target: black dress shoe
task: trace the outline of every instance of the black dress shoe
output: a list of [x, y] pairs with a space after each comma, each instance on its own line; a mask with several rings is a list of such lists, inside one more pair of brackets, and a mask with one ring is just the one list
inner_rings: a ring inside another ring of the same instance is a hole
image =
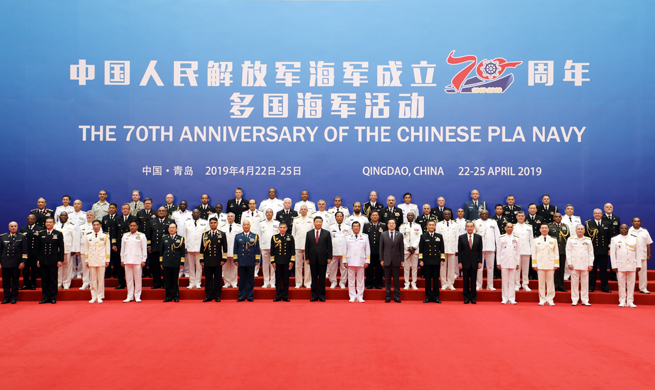
[[315, 302], [319, 300], [316, 298], [312, 298], [311, 297], [310, 302]]
[[49, 302], [52, 304], [56, 304], [56, 302], [57, 304], [56, 299], [54, 299]]
[[321, 302], [325, 302], [325, 298], [319, 298], [320, 303]]
[[432, 301], [428, 299], [427, 299], [422, 302], [424, 303], [429, 303]]
[[174, 298], [174, 302], [179, 302], [179, 298]]
[[24, 285], [23, 287], [19, 288], [19, 290], [26, 290], [30, 288], [28, 285]]
[[605, 289], [601, 291], [604, 293], [611, 293], [611, 290], [609, 289]]
[[248, 302], [252, 302], [255, 300], [253, 299], [247, 299]]
[[11, 303], [11, 304], [15, 304], [18, 302], [16, 300], [12, 300]]
[[469, 300], [464, 300], [464, 304], [469, 304]]
[[31, 290], [36, 290], [36, 287], [35, 286], [31, 286], [30, 289]]
[[50, 303], [50, 301], [48, 300], [43, 300], [39, 302], [39, 304], [43, 304]]
[[163, 302], [170, 302], [173, 300], [169, 298], [165, 298], [167, 299], [163, 300]]
[[477, 304], [476, 299], [472, 299], [474, 300], [471, 300], [471, 304]]
[[210, 298], [206, 298], [202, 301], [205, 302], [209, 302], [213, 300]]
[[441, 304], [441, 302], [438, 298], [437, 300], [432, 301], [435, 303]]
[[219, 302], [222, 300], [220, 298], [216, 298], [215, 301], [215, 302]]
[[237, 299], [237, 302], [242, 302], [245, 300], [243, 299]]
[[589, 292], [593, 292], [596, 290], [592, 289], [589, 289]]
[[401, 300], [398, 298], [394, 298], [394, 301], [398, 303], [401, 303]]
[[283, 301], [286, 302], [290, 302], [290, 299], [288, 298], [284, 298]]
[[117, 290], [124, 289], [127, 287], [121, 284], [119, 284], [115, 289]]
[[385, 303], [387, 303], [391, 302], [391, 298], [385, 298]]
[[10, 299], [4, 299], [1, 304], [8, 304], [10, 303]]
[[280, 300], [279, 298], [276, 298], [272, 301], [277, 302], [281, 301]]

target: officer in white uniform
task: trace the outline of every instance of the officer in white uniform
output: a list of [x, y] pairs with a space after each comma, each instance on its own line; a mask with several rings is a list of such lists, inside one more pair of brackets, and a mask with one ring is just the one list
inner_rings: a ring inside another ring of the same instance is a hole
[[61, 267], [58, 270], [58, 287], [66, 289], [66, 290], [70, 288], [73, 269], [72, 256], [75, 254], [79, 255], [81, 250], [80, 247], [80, 236], [78, 228], [68, 221], [68, 213], [64, 211], [59, 215], [60, 221], [56, 223], [54, 229], [62, 232], [64, 238], [65, 260]]
[[128, 296], [123, 302], [127, 303], [132, 301], [141, 302], [142, 282], [142, 268], [145, 264], [148, 256], [147, 247], [147, 239], [144, 233], [138, 232], [138, 221], [132, 221], [129, 227], [130, 231], [123, 234], [121, 245], [121, 264], [125, 269], [125, 273]]
[[501, 235], [499, 239], [496, 253], [497, 267], [501, 270], [502, 286], [502, 304], [516, 304], [515, 295], [515, 288], [516, 278], [515, 273], [519, 270], [520, 256], [520, 252], [519, 237], [513, 234], [514, 227], [512, 223], [508, 223], [505, 227], [506, 234]]
[[330, 289], [334, 289], [337, 285], [337, 270], [340, 270], [341, 277], [339, 284], [342, 289], [346, 289], [347, 277], [346, 269], [343, 261], [343, 257], [346, 253], [346, 239], [351, 233], [350, 227], [344, 223], [344, 213], [338, 210], [334, 216], [336, 223], [330, 227], [330, 232], [332, 237], [333, 255], [332, 260], [327, 267], [329, 271], [329, 280], [331, 283]]
[[[568, 204], [565, 209], [565, 215], [563, 215], [561, 223], [565, 224], [569, 228], [569, 232], [571, 232], [571, 235], [575, 235], [576, 226], [583, 223], [582, 222], [579, 216], [573, 216], [574, 211], [574, 207], [572, 205]], [[564, 279], [569, 280], [571, 276], [571, 271], [568, 266], [565, 269]]]
[[414, 222], [415, 215], [414, 211], [409, 211], [409, 213], [403, 216], [408, 222], [401, 225], [398, 232], [403, 235], [404, 245], [404, 282], [405, 280], [404, 290], [408, 290], [410, 287], [410, 270], [411, 272], [411, 288], [414, 290], [418, 290], [417, 284], [418, 270], [417, 271], [418, 263], [419, 251], [418, 249], [421, 236], [423, 233], [420, 224]]
[[216, 218], [218, 223], [218, 230], [219, 230], [223, 231], [223, 227], [228, 223], [227, 219], [227, 215], [226, 213], [222, 213], [222, 206], [219, 202], [215, 207], [216, 212], [214, 213], [209, 214], [208, 219], [209, 220], [211, 220], [211, 218]]
[[559, 252], [556, 239], [548, 235], [549, 230], [548, 225], [544, 223], [540, 228], [541, 236], [534, 238], [532, 245], [532, 263], [533, 269], [537, 270], [539, 286], [539, 305], [547, 304], [551, 306], [555, 306], [553, 300], [555, 295], [554, 284], [554, 272], [559, 266]]
[[84, 238], [85, 254], [85, 262], [90, 271], [91, 283], [91, 292], [92, 298], [89, 303], [99, 302], [100, 304], [104, 298], [104, 280], [105, 268], [109, 265], [111, 249], [111, 240], [108, 233], [102, 232], [101, 222], [97, 220], [93, 222], [93, 231], [86, 234]]
[[[476, 232], [478, 234], [482, 237], [483, 245], [483, 262], [486, 263], [487, 273], [487, 290], [495, 291], [496, 290], [493, 285], [494, 263], [494, 257], [496, 250], [498, 240], [500, 236], [500, 231], [496, 221], [488, 218], [489, 214], [488, 210], [482, 208], [479, 212], [479, 218], [474, 221]], [[483, 285], [483, 267], [477, 270], [476, 290], [481, 290]]]
[[454, 284], [455, 276], [455, 270], [458, 269], [458, 261], [457, 257], [458, 241], [460, 227], [456, 222], [452, 220], [452, 212], [446, 209], [443, 213], [444, 220], [436, 224], [436, 232], [442, 235], [444, 242], [444, 252], [445, 258], [444, 265], [441, 266], [440, 270], [442, 290], [455, 290]]
[[334, 198], [334, 206], [328, 209], [328, 214], [329, 212], [332, 216], [332, 220], [335, 221], [335, 216], [337, 212], [342, 212], [344, 215], [344, 220], [346, 220], [350, 214], [350, 213], [347, 207], [343, 207], [342, 204], [342, 197], [338, 196]]
[[276, 280], [274, 268], [272, 267], [271, 260], [271, 238], [277, 234], [279, 234], [279, 228], [280, 222], [274, 219], [273, 218], [273, 210], [269, 208], [265, 213], [265, 218], [259, 225], [261, 232], [260, 246], [262, 263], [263, 279], [263, 288], [276, 288]]
[[228, 223], [224, 226], [222, 230], [226, 237], [228, 245], [227, 258], [225, 263], [223, 266], [223, 277], [224, 283], [223, 288], [237, 288], [238, 277], [237, 274], [238, 269], [233, 260], [234, 252], [234, 239], [236, 235], [243, 232], [241, 225], [235, 222], [235, 217], [233, 213], [228, 213]]
[[363, 295], [365, 287], [364, 283], [365, 275], [365, 269], [370, 265], [370, 247], [367, 234], [360, 234], [361, 230], [361, 225], [359, 221], [354, 221], [351, 226], [352, 234], [346, 238], [346, 252], [343, 258], [344, 265], [348, 270], [348, 281], [350, 302], [364, 302]]
[[468, 222], [464, 217], [465, 212], [464, 209], [460, 208], [458, 209], [457, 210], [457, 217], [454, 221], [458, 224], [459, 230], [459, 235], [461, 235], [467, 233], [466, 230], [466, 223]]
[[348, 226], [352, 226], [353, 222], [358, 221], [363, 230], [364, 225], [370, 221], [362, 212], [362, 206], [360, 202], [355, 202], [353, 205], [353, 213], [347, 217], [345, 222]]
[[[295, 288], [300, 288], [303, 284], [303, 279], [306, 288], [311, 289], [311, 283], [312, 283], [310, 267], [305, 261], [305, 252], [306, 236], [308, 232], [314, 229], [313, 217], [309, 215], [309, 211], [307, 206], [304, 205], [300, 207], [299, 214], [293, 221], [293, 231], [292, 235], [294, 240], [295, 250], [295, 278], [296, 284]], [[305, 273], [303, 278], [303, 267]]]
[[62, 199], [62, 205], [56, 207], [55, 212], [55, 222], [60, 222], [59, 217], [59, 216], [62, 212], [66, 212], [69, 216], [69, 220], [70, 220], [71, 214], [75, 212], [75, 211], [74, 207], [70, 205], [71, 200], [69, 195], [64, 195]]
[[[87, 223], [87, 216], [86, 212], [82, 211], [82, 202], [78, 199], [73, 202], [73, 206], [74, 210], [72, 213], [69, 213], [69, 223], [73, 224], [77, 229], [79, 233], [81, 231], [81, 227]], [[78, 279], [83, 277], [84, 264], [84, 260], [82, 256], [78, 256], [77, 253], [73, 256], [71, 256], [72, 268], [72, 277]], [[84, 235], [80, 235], [81, 238]], [[81, 245], [80, 247], [80, 253], [81, 251]], [[80, 239], [80, 243], [82, 242]], [[88, 285], [88, 278], [87, 283]]]
[[82, 286], [78, 289], [82, 290], [90, 289], [90, 274], [84, 258], [85, 252], [84, 240], [83, 240], [87, 233], [93, 232], [93, 227], [94, 215], [93, 211], [90, 210], [86, 212], [86, 223], [80, 226], [79, 225], [80, 249], [81, 254], [80, 259], [81, 264], [78, 266], [78, 270], [81, 274], [82, 282]]
[[524, 291], [532, 291], [529, 287], [529, 281], [530, 259], [532, 252], [533, 230], [531, 225], [525, 223], [525, 212], [519, 211], [516, 215], [518, 223], [514, 225], [513, 234], [519, 238], [520, 254], [521, 257], [518, 271], [516, 273], [516, 279], [515, 290], [518, 291], [521, 284], [521, 277], [522, 279], [522, 286]]
[[323, 219], [323, 229], [329, 231], [332, 224], [334, 224], [333, 215], [326, 210], [326, 201], [322, 199], [317, 202], [318, 210], [310, 215], [314, 218], [318, 216]]
[[300, 213], [300, 209], [302, 205], [307, 206], [308, 211], [308, 215], [312, 215], [313, 213], [317, 211], [314, 202], [308, 200], [308, 191], [304, 190], [301, 193], [301, 201], [296, 202], [294, 206], [294, 210], [299, 213]]
[[[250, 223], [250, 232], [257, 234], [257, 236], [261, 238], [261, 223], [264, 218], [265, 220], [265, 212], [260, 212], [257, 208], [257, 203], [255, 199], [250, 199], [248, 203], [249, 210], [242, 212], [241, 219], [241, 223], [247, 219]], [[260, 264], [256, 262], [255, 267], [255, 277], [259, 277], [258, 276], [260, 268]]]
[[610, 247], [610, 258], [612, 268], [617, 275], [619, 295], [619, 307], [629, 307], [634, 308], [638, 307], [634, 303], [634, 295], [636, 272], [641, 269], [641, 265], [637, 260], [637, 256], [638, 248], [641, 244], [636, 234], [630, 234], [627, 224], [622, 224], [619, 228], [620, 234], [611, 238]]
[[403, 199], [404, 203], [395, 206], [399, 208], [403, 211], [403, 223], [408, 223], [407, 214], [413, 211], [415, 218], [419, 215], [418, 205], [411, 203], [412, 197], [411, 193], [408, 192], [403, 195]]
[[649, 233], [645, 228], [641, 228], [641, 218], [633, 218], [632, 222], [632, 226], [629, 231], [629, 234], [636, 234], [642, 245], [638, 246], [637, 258], [638, 264], [642, 268], [638, 271], [639, 287], [640, 292], [646, 294], [650, 294], [647, 288], [647, 264], [651, 256], [651, 245], [653, 241]]
[[282, 210], [284, 207], [282, 200], [276, 198], [277, 193], [274, 188], [270, 188], [268, 192], [269, 198], [261, 202], [259, 208], [259, 212], [264, 213], [269, 207], [273, 210], [275, 216], [278, 211]]
[[[186, 237], [185, 231], [186, 227], [186, 222], [192, 219], [192, 212], [188, 210], [188, 204], [186, 201], [182, 200], [179, 205], [179, 209], [172, 212], [170, 218], [174, 220], [178, 228], [176, 233], [181, 236]], [[189, 263], [191, 262], [185, 262], [183, 267], [179, 273], [179, 277], [185, 276], [190, 278]], [[167, 201], [172, 196], [170, 193], [167, 197]]]
[[203, 233], [209, 229], [208, 221], [200, 218], [200, 210], [194, 209], [192, 213], [192, 219], [187, 221], [186, 222], [184, 240], [185, 238], [185, 247], [187, 252], [185, 258], [185, 263], [188, 264], [189, 270], [189, 282], [188, 289], [201, 289], [202, 271], [202, 267], [200, 261], [200, 251]]
[[575, 228], [576, 235], [568, 239], [566, 246], [567, 268], [569, 269], [571, 277], [571, 289], [572, 305], [575, 307], [580, 299], [582, 305], [589, 306], [589, 271], [593, 269], [594, 259], [593, 243], [590, 238], [584, 236], [585, 228], [582, 224], [578, 224]]

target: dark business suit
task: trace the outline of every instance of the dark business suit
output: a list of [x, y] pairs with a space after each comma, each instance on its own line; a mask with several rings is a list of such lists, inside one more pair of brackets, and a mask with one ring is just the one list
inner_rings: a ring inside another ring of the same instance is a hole
[[380, 261], [384, 265], [385, 275], [385, 299], [391, 299], [391, 280], [393, 277], [394, 289], [394, 300], [400, 300], [400, 286], [399, 279], [400, 267], [404, 260], [404, 246], [403, 235], [397, 231], [393, 231], [393, 241], [391, 237], [392, 233], [391, 231], [386, 231], [381, 234], [380, 241], [380, 246], [379, 250], [380, 254]]
[[476, 286], [477, 271], [482, 262], [482, 237], [474, 232], [473, 235], [472, 246], [469, 245], [469, 239], [468, 232], [459, 236], [458, 243], [458, 262], [462, 265], [463, 283], [463, 295], [465, 302], [471, 301], [475, 301], [477, 297]]
[[305, 259], [309, 262], [312, 279], [311, 291], [312, 295], [312, 300], [325, 300], [325, 286], [326, 272], [328, 261], [332, 259], [332, 242], [330, 233], [327, 230], [321, 229], [319, 234], [318, 243], [316, 239], [316, 230], [312, 229], [306, 234], [305, 253]]
[[21, 228], [19, 232], [26, 236], [28, 248], [27, 249], [27, 260], [23, 269], [23, 287], [26, 288], [35, 289], [36, 285], [37, 271], [37, 260], [38, 256], [37, 241], [40, 230], [41, 231], [45, 229], [40, 226], [35, 224], [31, 226], [28, 225]]
[[43, 301], [56, 301], [57, 293], [58, 262], [63, 262], [65, 257], [64, 238], [63, 233], [53, 229], [50, 234], [45, 230], [40, 231], [37, 239], [38, 255], [38, 264], [41, 270], [41, 274]]

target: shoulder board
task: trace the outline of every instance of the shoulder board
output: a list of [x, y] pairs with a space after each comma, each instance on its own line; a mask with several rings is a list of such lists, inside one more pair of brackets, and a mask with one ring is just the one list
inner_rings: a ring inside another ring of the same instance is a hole
[[57, 206], [56, 209], [59, 209], [65, 207], [63, 205], [61, 206]]
[[122, 234], [124, 235], [123, 236], [130, 234], [130, 232], [126, 232]]
[[505, 234], [501, 234], [500, 237], [504, 237], [507, 235]]
[[48, 209], [46, 207], [45, 211], [49, 211], [51, 212], [54, 210]]
[[8, 233], [2, 233], [4, 234], [0, 234], [0, 238], [2, 236], [8, 235]]
[[206, 230], [202, 233], [205, 234], [209, 232], [211, 232], [211, 229], [207, 230]]
[[241, 227], [241, 224], [235, 222], [234, 225]]
[[300, 215], [299, 215], [295, 217], [292, 218], [295, 219], [300, 218]]
[[307, 202], [313, 204], [315, 203], [313, 202], [308, 200]]
[[86, 235], [88, 235], [94, 233], [93, 231], [89, 231], [91, 232], [87, 232]]

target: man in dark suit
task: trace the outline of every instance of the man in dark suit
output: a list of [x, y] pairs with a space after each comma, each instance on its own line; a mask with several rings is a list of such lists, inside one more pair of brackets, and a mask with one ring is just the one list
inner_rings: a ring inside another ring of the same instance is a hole
[[380, 212], [381, 212], [380, 216], [381, 221], [388, 225], [388, 222], [392, 219], [396, 220], [396, 227], [403, 223], [404, 219], [403, 218], [403, 213], [402, 209], [394, 206], [396, 202], [395, 197], [390, 195], [387, 199], [387, 207], [383, 208]]
[[209, 215], [216, 212], [214, 207], [212, 207], [209, 203], [209, 198], [207, 194], [203, 194], [201, 197], [201, 205], [198, 206], [194, 209], [198, 209], [200, 212], [200, 218], [207, 220]]
[[325, 302], [325, 283], [327, 266], [332, 260], [332, 242], [330, 233], [326, 230], [322, 230], [323, 219], [319, 216], [314, 217], [314, 229], [307, 232], [305, 243], [305, 263], [310, 265], [310, 270], [312, 278], [311, 290], [312, 296], [310, 301], [314, 302], [318, 300]]
[[379, 212], [375, 209], [369, 214], [370, 222], [364, 225], [364, 234], [368, 234], [370, 249], [370, 266], [365, 270], [366, 278], [366, 289], [383, 289], [383, 283], [384, 267], [380, 265], [379, 256], [380, 256], [379, 247], [380, 239], [381, 235], [387, 228], [386, 224], [379, 221]]
[[[122, 238], [124, 234], [130, 232], [130, 222], [138, 222], [135, 216], [131, 215], [130, 203], [124, 203], [121, 208], [122, 215], [117, 217], [115, 225], [116, 227], [116, 238], [117, 254], [121, 254], [121, 248]], [[120, 260], [114, 264], [113, 274], [118, 280], [118, 286], [114, 289], [122, 289], [126, 288], [125, 269], [121, 264]]]
[[200, 262], [205, 271], [205, 292], [206, 296], [203, 302], [210, 302], [213, 298], [216, 302], [220, 302], [222, 290], [222, 267], [225, 263], [227, 258], [228, 243], [225, 234], [217, 229], [219, 220], [215, 217], [211, 217], [209, 221], [210, 230], [205, 231], [202, 237], [200, 251]]
[[163, 287], [162, 283], [160, 263], [160, 249], [163, 236], [168, 234], [168, 226], [175, 221], [167, 217], [167, 209], [162, 205], [157, 212], [157, 218], [150, 220], [146, 228], [146, 234], [148, 250], [148, 257], [153, 280], [153, 284], [152, 289], [158, 289]]
[[117, 204], [112, 202], [108, 207], [109, 214], [102, 217], [102, 228], [104, 232], [108, 233], [111, 240], [111, 256], [110, 254], [111, 265], [106, 267], [105, 272], [105, 278], [109, 278], [112, 277], [112, 265], [115, 269], [117, 263], [120, 265], [120, 252], [118, 249], [117, 243], [122, 238], [118, 235], [117, 226]]
[[43, 300], [39, 304], [51, 303], [55, 305], [57, 296], [58, 272], [58, 268], [62, 266], [65, 257], [64, 238], [63, 233], [54, 229], [54, 217], [48, 217], [45, 221], [45, 230], [40, 231], [37, 240], [38, 256], [37, 267], [40, 267], [41, 275]]
[[464, 209], [465, 213], [464, 218], [469, 221], [473, 221], [479, 218], [479, 213], [482, 209], [487, 210], [486, 202], [479, 200], [479, 191], [475, 189], [471, 193], [472, 200], [465, 203]]
[[594, 252], [594, 264], [589, 276], [589, 292], [595, 291], [598, 268], [600, 268], [600, 275], [602, 291], [607, 293], [611, 292], [609, 288], [608, 279], [608, 264], [609, 248], [611, 237], [611, 230], [612, 226], [609, 222], [602, 219], [603, 215], [601, 209], [595, 209], [593, 213], [594, 218], [585, 222], [585, 236], [591, 238]]
[[542, 205], [537, 207], [537, 214], [543, 217], [543, 223], [549, 224], [553, 222], [554, 218], [554, 214], [558, 212], [558, 207], [550, 204], [550, 197], [547, 193], [542, 196]]
[[452, 208], [445, 207], [445, 202], [446, 202], [444, 197], [439, 197], [437, 200], [437, 206], [431, 210], [432, 215], [434, 215], [437, 219], [436, 223], [437, 222], [444, 220], [443, 216], [443, 212], [447, 210], [452, 212]]
[[443, 236], [439, 233], [435, 233], [436, 225], [435, 221], [429, 221], [427, 225], [427, 231], [421, 237], [419, 243], [419, 256], [420, 266], [424, 268], [425, 276], [425, 293], [426, 297], [424, 303], [434, 302], [441, 303], [439, 299], [439, 277], [441, 266], [445, 265], [444, 243]]
[[458, 257], [459, 267], [463, 275], [463, 295], [465, 304], [471, 303], [476, 304], [477, 295], [476, 286], [477, 270], [482, 268], [482, 237], [474, 232], [475, 227], [473, 222], [466, 223], [466, 233], [459, 236], [458, 243]]
[[[394, 301], [400, 304], [400, 285], [399, 281], [400, 267], [404, 265], [404, 245], [403, 234], [396, 231], [396, 219], [390, 219], [387, 223], [388, 231], [381, 234], [380, 241], [380, 264], [384, 266], [385, 276], [385, 286], [386, 290], [385, 297], [385, 302], [388, 303], [391, 301], [391, 280], [393, 277], [394, 289]], [[400, 220], [402, 221], [402, 216]]]
[[239, 224], [241, 223], [241, 217], [243, 212], [248, 210], [248, 202], [242, 198], [243, 192], [241, 188], [236, 188], [235, 193], [235, 198], [228, 200], [227, 205], [227, 213], [233, 212], [235, 216], [235, 222]]
[[26, 237], [27, 243], [27, 259], [22, 272], [23, 274], [23, 287], [19, 288], [23, 290], [27, 289], [36, 290], [37, 266], [38, 252], [37, 245], [37, 241], [40, 231], [45, 229], [36, 224], [36, 217], [33, 213], [28, 216], [28, 225], [21, 228], [20, 231]]
[[9, 233], [0, 235], [0, 265], [2, 269], [2, 282], [4, 294], [4, 299], [1, 304], [8, 304], [6, 303], [16, 304], [18, 295], [18, 290], [20, 270], [24, 268], [27, 257], [27, 238], [22, 234], [18, 232], [18, 224], [15, 222], [9, 222]]

